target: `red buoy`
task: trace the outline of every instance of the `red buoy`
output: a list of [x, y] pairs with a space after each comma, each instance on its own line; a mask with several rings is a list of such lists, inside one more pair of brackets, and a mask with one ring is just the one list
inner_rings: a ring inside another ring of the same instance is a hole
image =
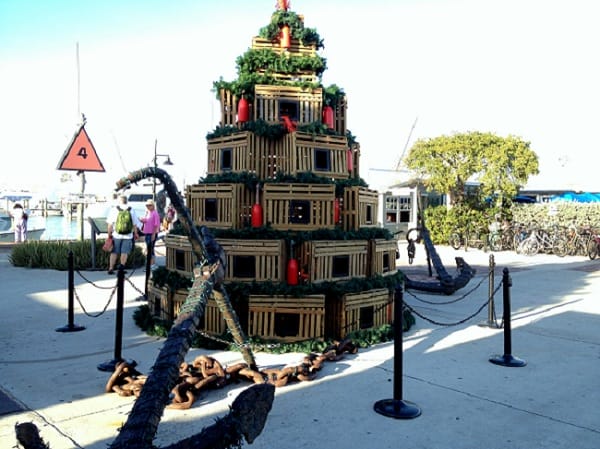
[[282, 48], [289, 49], [291, 46], [291, 34], [289, 25], [283, 25], [282, 29], [281, 27], [280, 45]]
[[334, 200], [334, 224], [338, 224], [340, 220], [340, 202], [339, 198], [336, 197]]
[[299, 268], [297, 260], [294, 257], [294, 243], [292, 240], [290, 243], [290, 257], [288, 261], [287, 266], [286, 280], [288, 285], [297, 285], [299, 277]]
[[242, 123], [250, 121], [249, 120], [249, 105], [247, 100], [243, 97], [240, 98], [238, 105], [238, 122]]
[[290, 285], [298, 285], [299, 270], [297, 261], [295, 258], [291, 258], [288, 260], [287, 269], [287, 284]]
[[328, 105], [323, 108], [322, 115], [322, 123], [326, 125], [329, 129], [333, 129], [334, 127], [334, 112], [332, 107]]
[[251, 210], [251, 227], [256, 228], [263, 226], [263, 210], [259, 200], [259, 184], [257, 184], [256, 189], [256, 201]]
[[347, 168], [348, 172], [352, 172], [353, 170], [353, 154], [351, 149], [347, 149]]

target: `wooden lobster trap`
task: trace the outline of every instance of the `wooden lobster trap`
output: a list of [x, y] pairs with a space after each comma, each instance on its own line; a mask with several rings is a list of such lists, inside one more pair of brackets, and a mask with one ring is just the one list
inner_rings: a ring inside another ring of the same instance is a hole
[[[188, 289], [171, 290], [165, 286], [158, 287], [149, 282], [148, 287], [148, 305], [152, 314], [156, 317], [166, 321], [173, 322], [178, 316], [181, 306], [185, 301], [189, 292]], [[227, 325], [214, 299], [208, 298], [204, 313], [199, 328], [209, 334], [214, 335], [221, 335], [227, 330]]]
[[337, 281], [342, 281], [354, 278], [363, 278], [367, 276], [368, 270], [368, 256], [369, 242], [366, 240], [338, 240], [324, 241], [307, 241], [302, 243], [300, 254], [300, 268], [308, 277], [308, 282]]
[[308, 124], [322, 120], [323, 94], [322, 88], [305, 88], [287, 85], [255, 85], [254, 96], [253, 111], [254, 115], [253, 120], [261, 119], [271, 124], [275, 124], [282, 123], [282, 116], [286, 116], [291, 122], [297, 125]]
[[326, 309], [327, 317], [326, 329], [327, 335], [331, 335], [335, 338], [343, 338], [350, 333], [358, 330], [379, 327], [385, 324], [391, 324], [393, 320], [393, 294], [387, 289], [375, 289], [362, 292], [345, 294], [342, 298], [328, 301]]
[[313, 135], [297, 131], [294, 135], [294, 162], [292, 170], [292, 174], [297, 174], [305, 172], [311, 172], [320, 176], [339, 179], [346, 179], [349, 177], [348, 164], [348, 147], [347, 138], [344, 136]]
[[396, 266], [396, 257], [398, 249], [398, 245], [396, 240], [374, 239], [369, 241], [369, 269], [368, 276], [382, 275], [383, 276], [397, 273]]
[[164, 240], [166, 251], [166, 268], [170, 270], [175, 271], [184, 276], [192, 277], [193, 273], [193, 269], [196, 262], [195, 257], [193, 253], [191, 244], [187, 236], [178, 235], [174, 235], [167, 233]]
[[228, 281], [237, 281], [244, 282], [263, 281], [284, 282], [286, 273], [285, 267], [286, 255], [286, 247], [284, 239], [276, 240], [251, 240], [229, 239], [216, 239], [224, 251], [227, 257], [227, 267], [225, 278]]
[[267, 296], [261, 295], [249, 295], [248, 332], [250, 336], [259, 336], [265, 339], [288, 342], [299, 341], [311, 339], [320, 339], [324, 338], [325, 314], [325, 295], [316, 294], [299, 297]]
[[357, 230], [362, 227], [373, 227], [377, 226], [378, 202], [378, 193], [377, 191], [358, 186], [352, 187], [345, 187], [344, 192], [342, 214], [342, 223], [344, 231], [350, 231]]
[[208, 139], [208, 166], [207, 173], [212, 175], [230, 172], [235, 173], [255, 173], [259, 179], [273, 178], [277, 173], [290, 173], [294, 172], [295, 151], [293, 134], [286, 134], [278, 139], [271, 139], [257, 135], [248, 131], [241, 131], [229, 136]]
[[240, 131], [226, 136], [209, 138], [207, 143], [208, 161], [207, 174], [218, 174], [228, 172], [236, 173], [247, 172], [254, 172], [256, 167], [255, 156], [250, 150], [250, 139], [253, 134], [247, 131]]
[[334, 215], [335, 185], [330, 184], [298, 184], [266, 183], [263, 187], [263, 200], [264, 220], [275, 229], [284, 230], [307, 231], [326, 228], [331, 229], [335, 228]]
[[186, 203], [189, 207], [190, 213], [195, 224], [208, 226], [214, 228], [237, 229], [249, 226], [251, 218], [251, 210], [256, 196], [243, 184], [197, 184], [186, 187]]

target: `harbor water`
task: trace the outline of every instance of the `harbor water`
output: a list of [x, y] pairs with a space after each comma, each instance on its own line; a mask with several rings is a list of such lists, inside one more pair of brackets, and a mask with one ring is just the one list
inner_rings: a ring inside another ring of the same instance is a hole
[[[41, 237], [41, 240], [78, 240], [81, 234], [81, 227], [77, 218], [72, 219], [62, 216], [51, 216], [47, 217], [37, 216], [30, 216], [28, 223], [29, 230], [41, 227], [45, 227], [45, 230]], [[84, 239], [91, 239], [91, 228], [87, 220], [84, 220], [83, 225]]]

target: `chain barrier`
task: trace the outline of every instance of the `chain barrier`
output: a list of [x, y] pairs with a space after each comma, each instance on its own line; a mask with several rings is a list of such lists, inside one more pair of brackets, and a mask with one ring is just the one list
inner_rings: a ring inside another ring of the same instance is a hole
[[[117, 283], [113, 286], [102, 286], [84, 276], [81, 271], [75, 270], [76, 273], [86, 282], [96, 288], [103, 290], [111, 290], [109, 298], [107, 302], [101, 311], [95, 314], [88, 312], [83, 304], [81, 299], [78, 294], [76, 289], [74, 287], [73, 290], [74, 296], [82, 310], [85, 315], [92, 318], [97, 318], [104, 314], [107, 310], [114, 297], [117, 290]], [[130, 279], [136, 271], [134, 267], [125, 279], [135, 290], [143, 296], [146, 296]]]
[[145, 292], [141, 291], [130, 279], [129, 277], [126, 277], [125, 280], [126, 281], [132, 286], [134, 290], [138, 292], [141, 296], [145, 297]]
[[[479, 314], [489, 303], [489, 299], [486, 298], [485, 302], [478, 308], [476, 312], [456, 322], [446, 323], [439, 322], [429, 318], [418, 312], [415, 309], [405, 302], [405, 306], [413, 313], [429, 323], [436, 325], [449, 327], [458, 325], [463, 324], [470, 320]], [[472, 293], [475, 289], [481, 285], [481, 281], [477, 287], [473, 289], [469, 292], [463, 295], [458, 299], [464, 299], [468, 295]], [[440, 305], [452, 303], [453, 301], [442, 303], [431, 302], [423, 301], [429, 304]], [[502, 286], [502, 280], [494, 290], [493, 294], [497, 293]], [[484, 277], [482, 280], [486, 279]], [[411, 294], [411, 296], [416, 297]]]
[[105, 305], [103, 309], [99, 312], [95, 314], [92, 314], [87, 311], [84, 306], [76, 290], [74, 290], [74, 294], [77, 301], [82, 310], [85, 315], [92, 318], [96, 318], [99, 317], [105, 313], [113, 299], [117, 290], [117, 286], [115, 285], [111, 293], [107, 303]]
[[[480, 287], [482, 283], [486, 280], [486, 277], [482, 277], [480, 282], [470, 290], [458, 298], [454, 299], [448, 301], [440, 302], [429, 301], [418, 297], [414, 294], [407, 290], [405, 291], [408, 295], [421, 302], [432, 305], [446, 305], [456, 303], [464, 299]], [[488, 273], [487, 279], [490, 280], [490, 273]]]

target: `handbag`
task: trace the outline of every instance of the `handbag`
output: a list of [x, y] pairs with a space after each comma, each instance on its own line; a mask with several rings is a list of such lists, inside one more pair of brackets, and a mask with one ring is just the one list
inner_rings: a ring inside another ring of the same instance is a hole
[[113, 248], [114, 243], [112, 237], [108, 237], [105, 242], [102, 248], [104, 252], [111, 252]]

